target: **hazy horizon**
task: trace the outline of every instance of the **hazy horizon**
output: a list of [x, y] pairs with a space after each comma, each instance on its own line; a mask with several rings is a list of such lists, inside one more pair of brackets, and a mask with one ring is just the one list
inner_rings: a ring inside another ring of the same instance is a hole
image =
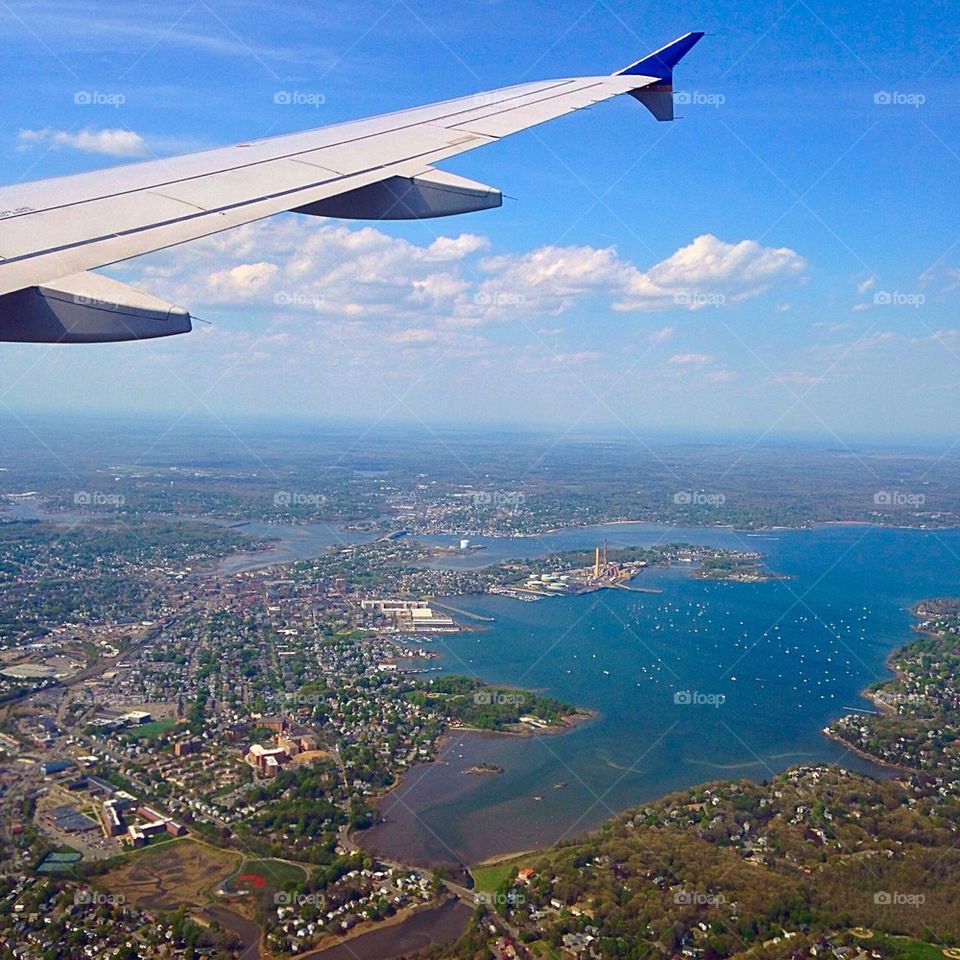
[[296, 1], [266, 20], [248, 3], [228, 4], [218, 16], [201, 4], [184, 11], [165, 3], [129, 6], [56, 1], [0, 11], [11, 71], [30, 80], [11, 86], [0, 109], [9, 134], [0, 139], [0, 181], [16, 183], [301, 130], [534, 79], [610, 72], [690, 29], [708, 32], [675, 73], [680, 122], [659, 124], [631, 98], [622, 98], [445, 162], [443, 168], [504, 190], [504, 207], [463, 217], [406, 223], [344, 221], [286, 215], [110, 267], [111, 274], [185, 307], [205, 321], [187, 336], [146, 343], [62, 348], [9, 343], [0, 347], [0, 407], [213, 414], [553, 425], [556, 429], [606, 428], [818, 434], [829, 437], [951, 435], [960, 400], [957, 219], [960, 184], [953, 141], [959, 53], [949, 9], [880, 3], [869, 11], [762, 3], [742, 12], [715, 1], [645, 9], [617, 0], [583, 11], [576, 3], [462, 4], [456, 17], [434, 0], [417, 5], [415, 16], [390, 16], [376, 4], [334, 5], [320, 21], [314, 7]]

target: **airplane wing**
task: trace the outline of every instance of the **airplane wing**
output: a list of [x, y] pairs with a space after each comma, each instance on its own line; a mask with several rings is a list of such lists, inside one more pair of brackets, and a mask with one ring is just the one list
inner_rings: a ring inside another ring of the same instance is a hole
[[176, 157], [0, 188], [0, 341], [43, 342], [100, 342], [151, 338], [190, 331], [190, 314], [174, 305], [88, 271], [287, 211], [317, 216], [363, 219], [416, 219], [451, 215], [500, 206], [503, 198], [499, 190], [435, 169], [437, 163], [516, 132], [622, 94], [632, 94], [660, 120], [672, 119], [672, 68], [704, 34], [690, 32], [613, 75], [534, 82], [352, 122]]

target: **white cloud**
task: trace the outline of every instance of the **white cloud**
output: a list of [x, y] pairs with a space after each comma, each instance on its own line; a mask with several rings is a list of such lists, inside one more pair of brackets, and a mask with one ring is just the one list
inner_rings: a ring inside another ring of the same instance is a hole
[[804, 258], [789, 248], [767, 248], [750, 239], [730, 244], [706, 233], [645, 272], [619, 257], [615, 248], [569, 247], [543, 247], [521, 255], [490, 257], [481, 265], [492, 277], [481, 286], [494, 300], [521, 296], [544, 312], [564, 312], [579, 298], [602, 295], [612, 298], [614, 310], [651, 312], [672, 309], [696, 310], [726, 302], [739, 302], [761, 295], [776, 284], [801, 278], [807, 266]]
[[824, 382], [825, 378], [823, 375], [814, 375], [799, 371], [791, 371], [777, 374], [771, 382], [792, 386], [809, 387], [816, 386]]
[[239, 265], [229, 269], [210, 274], [207, 281], [207, 288], [220, 302], [231, 302], [237, 300], [248, 300], [267, 287], [279, 272], [279, 268], [274, 264], [267, 262], [259, 262]]
[[647, 341], [654, 345], [662, 343], [672, 338], [674, 331], [674, 326], [666, 326], [647, 335]]
[[427, 256], [438, 261], [449, 261], [462, 260], [469, 255], [489, 249], [489, 239], [471, 234], [462, 234], [456, 238], [444, 237], [437, 238], [427, 249]]
[[953, 328], [947, 328], [945, 329], [939, 329], [935, 331], [930, 335], [929, 339], [935, 342], [951, 342], [956, 340], [960, 335], [960, 330]]
[[648, 310], [661, 309], [680, 303], [693, 311], [720, 302], [738, 302], [757, 297], [779, 283], [800, 278], [806, 269], [805, 259], [789, 248], [767, 248], [752, 240], [729, 243], [706, 233], [645, 273], [633, 275], [625, 297], [615, 308], [622, 310]]
[[391, 335], [389, 338], [390, 342], [405, 345], [411, 345], [436, 342], [439, 336], [438, 331], [426, 328], [411, 328], [403, 330]]
[[[567, 334], [574, 324], [562, 327], [548, 320], [582, 305], [604, 311], [695, 309], [697, 305], [677, 300], [680, 293], [712, 283], [730, 303], [756, 295], [775, 283], [799, 276], [805, 261], [792, 251], [763, 248], [751, 240], [732, 245], [709, 236], [701, 237], [645, 272], [620, 257], [614, 248], [544, 246], [521, 254], [491, 255], [489, 239], [468, 233], [436, 237], [424, 243], [390, 236], [375, 227], [286, 216], [246, 226], [150, 256], [122, 270], [123, 278], [203, 315], [205, 308], [244, 305], [244, 314], [266, 331], [275, 327], [294, 333], [302, 350], [340, 338], [345, 350], [382, 349], [386, 346], [492, 356], [505, 344], [494, 345], [496, 326], [528, 324], [531, 337]], [[584, 363], [593, 355], [579, 344], [565, 343], [558, 353], [564, 365]], [[671, 363], [675, 369], [712, 363], [711, 356], [677, 351]], [[665, 343], [676, 335], [673, 324], [640, 335], [651, 345]]]
[[[226, 11], [215, 13], [204, 4], [192, 5], [172, 20], [167, 5], [151, 3], [121, 5], [101, 0], [47, 0], [29, 10], [30, 29], [58, 48], [115, 55], [117, 50], [148, 50], [160, 41], [167, 47], [174, 45], [204, 56], [235, 57], [260, 65], [274, 75], [268, 64], [309, 64], [329, 70], [337, 61], [337, 55], [307, 31], [302, 32], [303, 41], [298, 44], [270, 44], [258, 40], [264, 26], [255, 19], [259, 11], [251, 17], [238, 17], [235, 8], [228, 24]], [[22, 43], [24, 28], [20, 17], [6, 16], [0, 20], [0, 36]], [[284, 18], [293, 19], [294, 5], [285, 5]], [[311, 17], [304, 23], [315, 24]]]
[[946, 265], [939, 262], [923, 271], [918, 278], [919, 285], [923, 287], [933, 286], [938, 293], [952, 293], [960, 289], [960, 266]]
[[682, 354], [676, 354], [671, 357], [669, 362], [674, 365], [691, 366], [701, 366], [706, 365], [712, 362], [714, 358], [706, 354], [694, 353], [686, 353]]
[[102, 154], [117, 157], [141, 157], [149, 153], [146, 143], [140, 135], [132, 131], [120, 128], [95, 130], [87, 128], [75, 132], [48, 128], [35, 129], [20, 129], [17, 139], [17, 148], [21, 150], [31, 149], [36, 146], [47, 146], [57, 149], [72, 149], [84, 152]]

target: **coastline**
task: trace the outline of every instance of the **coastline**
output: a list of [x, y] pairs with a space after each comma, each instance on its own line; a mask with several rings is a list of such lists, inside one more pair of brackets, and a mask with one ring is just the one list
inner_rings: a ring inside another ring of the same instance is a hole
[[[297, 955], [302, 960], [321, 960], [342, 945], [367, 935], [402, 925], [416, 917], [434, 910], [439, 910], [451, 902], [459, 899], [452, 894], [446, 893], [433, 900], [403, 908], [390, 917], [379, 921], [363, 921], [344, 934], [337, 937], [327, 944]], [[276, 960], [287, 955], [264, 952], [264, 960]]]
[[[518, 534], [488, 534], [489, 538], [530, 541], [575, 530], [637, 526], [661, 528], [665, 530], [697, 529], [707, 531], [725, 531], [735, 534], [751, 535], [815, 530], [819, 528], [871, 527], [880, 530], [895, 530], [925, 532], [960, 530], [960, 523], [937, 525], [924, 524], [880, 523], [873, 520], [859, 520], [837, 519], [815, 520], [791, 525], [776, 524], [746, 528], [727, 523], [703, 524], [636, 519], [618, 519], [586, 524], [547, 527], [540, 531]], [[297, 558], [286, 558], [281, 555], [288, 543], [283, 534], [306, 530], [313, 526], [323, 527], [328, 530], [338, 527], [337, 523], [317, 518], [299, 522], [243, 521], [246, 526], [257, 523], [263, 523], [276, 528], [277, 535], [266, 538], [269, 544], [265, 549], [232, 554], [217, 561], [210, 573], [215, 576], [227, 576], [251, 570], [263, 569], [318, 557], [336, 544], [329, 544], [305, 556]], [[413, 539], [437, 536], [457, 536], [456, 532], [419, 534], [411, 532], [409, 536]], [[236, 526], [236, 521], [227, 522], [214, 519], [196, 518], [228, 529]], [[225, 570], [224, 567], [239, 561], [241, 565], [238, 570]], [[362, 532], [340, 527], [340, 532], [347, 534]], [[354, 542], [348, 535], [342, 542]], [[370, 536], [359, 542], [377, 538]]]
[[471, 733], [484, 735], [526, 738], [535, 737], [543, 735], [552, 736], [564, 734], [572, 731], [584, 723], [594, 719], [599, 716], [599, 712], [585, 708], [577, 708], [575, 711], [562, 717], [559, 724], [542, 727], [536, 727], [526, 724], [512, 724], [508, 728], [497, 730], [492, 730], [466, 724], [454, 725], [449, 725], [443, 736], [453, 735], [457, 733]]
[[[438, 763], [439, 756], [454, 736], [469, 734], [492, 738], [501, 737], [529, 739], [541, 734], [554, 734], [570, 732], [598, 716], [597, 712], [579, 710], [555, 726], [539, 729], [523, 726], [497, 730], [484, 729], [465, 724], [448, 727], [436, 742], [437, 753], [432, 757], [413, 764], [402, 772], [395, 783], [387, 790], [370, 798], [381, 817], [383, 805], [408, 779], [409, 771]], [[912, 774], [910, 769], [880, 759], [821, 729], [819, 733], [851, 754], [877, 767], [886, 769], [899, 776]], [[902, 529], [907, 530], [923, 530], [919, 527], [895, 527], [863, 521], [826, 521], [816, 526], [829, 527], [874, 527], [880, 530]], [[352, 844], [375, 852], [376, 845], [368, 845], [365, 836], [369, 831], [350, 831], [346, 838]], [[886, 713], [892, 711], [889, 706], [879, 701], [871, 689], [867, 688], [860, 692], [877, 710]], [[902, 640], [887, 655], [884, 661], [885, 668], [896, 674], [892, 661], [910, 640]], [[620, 525], [646, 525], [644, 521], [621, 520], [612, 522]], [[508, 859], [512, 856], [522, 856], [526, 851], [520, 849], [519, 853], [496, 855], [495, 860]], [[777, 574], [746, 580], [746, 582], [781, 579]], [[766, 530], [809, 530], [809, 527], [771, 527]], [[699, 578], [739, 582], [736, 577]], [[474, 624], [468, 629], [484, 631], [485, 625]], [[725, 525], [715, 525], [703, 529], [711, 530], [720, 529]], [[665, 528], [675, 526], [670, 524], [657, 524]], [[535, 846], [532, 851], [550, 848]], [[884, 679], [879, 673], [874, 682]], [[386, 821], [378, 819], [378, 826]], [[726, 529], [735, 529], [727, 524]]]
[[[909, 777], [918, 771], [875, 756], [852, 744], [838, 735], [829, 726], [820, 731], [826, 738], [842, 746], [850, 752], [881, 767]], [[880, 697], [877, 691], [868, 687], [861, 690], [860, 695], [874, 706], [879, 714], [889, 717], [897, 716], [896, 709]], [[913, 641], [911, 640], [891, 650], [884, 660], [884, 667], [893, 675], [882, 683], [885, 686], [903, 678], [903, 672], [896, 667], [895, 660], [898, 654], [904, 651]], [[912, 616], [918, 619], [920, 607], [924, 601], [917, 601], [908, 608]], [[912, 629], [914, 634], [936, 637], [937, 635], [929, 631], [920, 630], [915, 624]], [[842, 716], [856, 716], [848, 712]]]
[[840, 745], [847, 751], [877, 766], [905, 776], [911, 776], [919, 772], [877, 757], [851, 744], [828, 728], [824, 728], [821, 732], [825, 738]]
[[[543, 734], [554, 736], [558, 734], [571, 733], [580, 724], [599, 716], [596, 711], [579, 710], [569, 716], [578, 718], [575, 722], [568, 723], [561, 727], [538, 730], [529, 727], [523, 730], [485, 730], [481, 727], [472, 727], [465, 724], [457, 727], [448, 726], [437, 739], [437, 757], [421, 760], [405, 769], [392, 786], [370, 798], [379, 813], [381, 805], [400, 788], [402, 779], [415, 770], [431, 766], [438, 762], [438, 758], [459, 734], [468, 733], [480, 737], [488, 737], [492, 739], [502, 737], [514, 737], [522, 739], [539, 736]], [[358, 838], [369, 832], [373, 827], [361, 831], [352, 827], [345, 833], [345, 838], [354, 844]], [[386, 823], [384, 819], [377, 823]]]

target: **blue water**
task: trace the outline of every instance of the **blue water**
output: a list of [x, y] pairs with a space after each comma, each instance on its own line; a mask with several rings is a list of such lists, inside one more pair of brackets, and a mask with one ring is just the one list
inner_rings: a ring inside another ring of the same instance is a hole
[[[596, 712], [597, 716], [571, 733], [522, 739], [465, 734], [450, 740], [439, 762], [411, 770], [381, 807], [388, 822], [374, 829], [365, 841], [383, 853], [425, 863], [447, 860], [473, 862], [497, 853], [531, 848], [592, 829], [620, 809], [708, 779], [743, 776], [761, 780], [797, 762], [830, 761], [882, 775], [881, 771], [821, 735], [821, 728], [849, 706], [870, 707], [859, 695], [865, 686], [886, 674], [884, 663], [890, 651], [911, 639], [910, 605], [923, 597], [960, 594], [960, 531], [932, 532], [849, 527], [780, 532], [761, 539], [715, 529], [674, 531], [637, 525], [604, 529], [610, 543], [650, 543], [651, 539], [722, 542], [764, 552], [768, 566], [791, 579], [747, 584], [698, 581], [679, 569], [646, 572], [636, 583], [661, 588], [659, 595], [614, 590], [526, 603], [495, 596], [456, 598], [458, 607], [497, 618], [488, 630], [435, 640], [445, 670], [539, 690]], [[550, 550], [593, 545], [597, 531], [566, 531], [545, 540]], [[473, 564], [485, 552], [501, 560], [500, 549], [531, 552], [531, 541], [497, 541], [491, 549], [454, 561]], [[470, 776], [464, 769], [482, 761], [505, 767], [501, 776]]]
[[220, 561], [217, 566], [218, 573], [228, 575], [250, 571], [281, 564], [316, 558], [324, 554], [330, 547], [369, 542], [376, 535], [347, 529], [338, 524], [317, 523], [300, 525], [251, 522], [235, 528], [237, 533], [249, 537], [260, 537], [273, 541], [268, 549], [230, 556]]

